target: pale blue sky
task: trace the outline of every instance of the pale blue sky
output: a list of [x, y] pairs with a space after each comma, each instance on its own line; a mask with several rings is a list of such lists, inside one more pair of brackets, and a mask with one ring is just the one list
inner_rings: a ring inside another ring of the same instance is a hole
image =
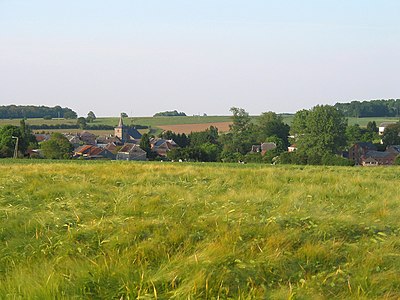
[[91, 109], [99, 116], [117, 115], [122, 111], [138, 116], [151, 115], [158, 111], [178, 109], [187, 113], [229, 114], [229, 107], [236, 106], [244, 108], [252, 114], [258, 114], [264, 111], [293, 112], [319, 104], [383, 98], [400, 98], [400, 85], [398, 73], [400, 69], [400, 0], [282, 0], [278, 1], [201, 0], [197, 1], [169, 0], [116, 0], [112, 1], [90, 0], [53, 1], [47, 0], [0, 0], [0, 105], [12, 104], [36, 104], [69, 106], [84, 116]]

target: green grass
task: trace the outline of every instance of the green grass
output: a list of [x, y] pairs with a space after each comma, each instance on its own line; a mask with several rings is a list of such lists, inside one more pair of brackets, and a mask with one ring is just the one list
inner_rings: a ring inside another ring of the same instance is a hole
[[400, 247], [399, 168], [349, 168], [210, 164], [87, 162], [22, 161], [2, 160], [0, 166], [0, 299], [266, 299], [394, 299], [400, 297]]
[[[220, 122], [227, 122], [231, 121], [231, 116], [213, 116], [199, 117], [190, 116], [186, 117], [134, 117], [124, 118], [125, 125], [136, 124], [145, 125], [154, 127], [162, 125], [191, 124], [205, 123]], [[76, 120], [64, 119], [58, 119], [46, 120], [39, 118], [34, 119], [27, 119], [27, 123], [33, 125], [40, 125], [45, 124], [49, 125], [66, 124], [76, 124]], [[114, 126], [118, 125], [119, 119], [118, 117], [112, 117], [102, 118], [98, 117], [92, 124], [97, 125], [107, 125]], [[12, 125], [19, 125], [20, 119], [0, 119], [0, 126], [11, 124]]]
[[[379, 117], [371, 117], [361, 118], [349, 117], [348, 120], [348, 124], [351, 125], [357, 124], [361, 126], [362, 127], [366, 127], [369, 121], [376, 121], [376, 123], [378, 127], [380, 123], [385, 122], [398, 122], [400, 118], [392, 117], [385, 117], [387, 118]], [[294, 115], [286, 115], [288, 116], [283, 116], [283, 118], [284, 122], [290, 125], [292, 123]]]

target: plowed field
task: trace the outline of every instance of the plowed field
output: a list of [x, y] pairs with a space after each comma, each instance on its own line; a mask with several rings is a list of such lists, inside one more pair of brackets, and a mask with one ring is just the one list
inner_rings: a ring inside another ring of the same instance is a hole
[[165, 130], [170, 130], [176, 133], [183, 133], [188, 134], [191, 132], [196, 132], [203, 131], [212, 126], [219, 128], [219, 132], [225, 132], [229, 130], [229, 125], [233, 123], [229, 122], [212, 122], [214, 123], [210, 123], [188, 124], [166, 125], [157, 126], [162, 129]]

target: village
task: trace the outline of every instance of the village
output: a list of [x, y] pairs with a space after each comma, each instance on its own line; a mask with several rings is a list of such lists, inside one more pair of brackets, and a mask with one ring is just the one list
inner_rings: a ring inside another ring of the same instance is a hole
[[[143, 135], [134, 127], [128, 126], [124, 124], [123, 118], [121, 115], [118, 125], [114, 129], [114, 135], [102, 136], [97, 136], [91, 132], [85, 131], [76, 134], [66, 133], [63, 134], [74, 148], [72, 158], [74, 159], [97, 160], [141, 161], [145, 161], [149, 160], [148, 156], [146, 151], [140, 147], [140, 142]], [[342, 157], [349, 159], [355, 166], [387, 166], [395, 164], [396, 158], [400, 156], [400, 145], [388, 145], [384, 151], [371, 142], [357, 142], [346, 151], [342, 152]], [[149, 139], [151, 150], [159, 160], [168, 160], [167, 154], [171, 151], [180, 147], [173, 139], [167, 139], [159, 137], [151, 137]], [[277, 144], [273, 142], [265, 142], [260, 144], [252, 145], [249, 154], [260, 154], [263, 156], [277, 148]], [[51, 135], [42, 133], [36, 133], [35, 137], [38, 143], [46, 141], [50, 139]], [[379, 135], [383, 136], [386, 127], [396, 124], [393, 122], [384, 122], [379, 125]], [[297, 150], [296, 144], [293, 143], [287, 147], [287, 152], [291, 153]], [[35, 150], [31, 150], [31, 154], [41, 157], [42, 156], [40, 148]], [[289, 136], [294, 142], [295, 136]], [[177, 160], [182, 162], [182, 158]], [[240, 159], [239, 162], [244, 162]]]

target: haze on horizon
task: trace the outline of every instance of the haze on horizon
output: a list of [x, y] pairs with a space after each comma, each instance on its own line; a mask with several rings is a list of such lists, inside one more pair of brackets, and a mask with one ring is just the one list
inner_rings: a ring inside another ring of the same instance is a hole
[[191, 114], [227, 115], [231, 106], [242, 107], [254, 115], [264, 111], [293, 112], [319, 104], [331, 104], [356, 100], [400, 98], [400, 86], [398, 79], [400, 44], [400, 0], [337, 0], [333, 1], [307, 0], [268, 1], [212, 0], [193, 1], [173, 0], [62, 1], [38, 0], [0, 0], [0, 104], [67, 106], [84, 116], [92, 109], [98, 116], [114, 116], [122, 112], [137, 116], [149, 116], [159, 111], [176, 109]]

